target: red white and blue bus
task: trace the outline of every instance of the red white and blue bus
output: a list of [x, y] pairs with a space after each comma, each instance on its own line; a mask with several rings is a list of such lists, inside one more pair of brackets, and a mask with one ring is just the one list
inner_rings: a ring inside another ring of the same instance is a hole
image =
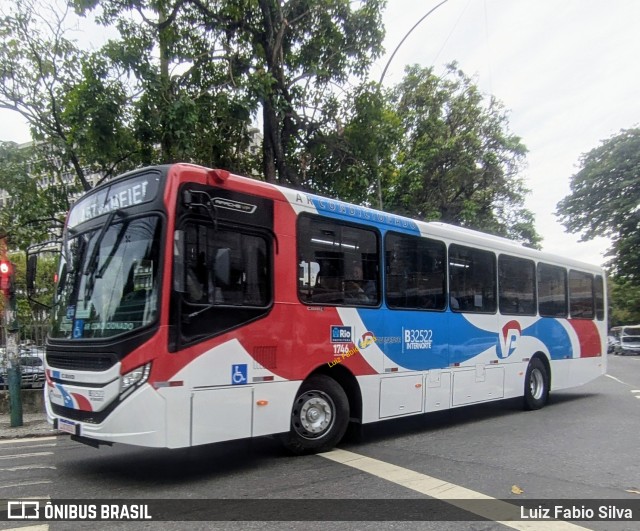
[[529, 249], [512, 241], [440, 223], [426, 223], [194, 165], [176, 164], [133, 171], [94, 189], [76, 202], [67, 217], [51, 330], [46, 349], [46, 412], [54, 427], [87, 444], [122, 443], [152, 447], [180, 448], [242, 438], [279, 434], [293, 452], [323, 451], [338, 444], [350, 422], [363, 424], [519, 396], [528, 410], [544, 407], [550, 391], [581, 385], [605, 373], [607, 329], [604, 277], [601, 268]]

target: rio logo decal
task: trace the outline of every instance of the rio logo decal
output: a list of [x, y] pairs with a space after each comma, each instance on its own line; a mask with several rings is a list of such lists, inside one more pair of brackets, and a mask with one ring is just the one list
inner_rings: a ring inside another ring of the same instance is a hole
[[517, 347], [517, 343], [521, 335], [521, 329], [520, 324], [514, 320], [505, 324], [502, 329], [502, 332], [499, 337], [499, 347], [498, 356], [504, 360], [513, 354]]

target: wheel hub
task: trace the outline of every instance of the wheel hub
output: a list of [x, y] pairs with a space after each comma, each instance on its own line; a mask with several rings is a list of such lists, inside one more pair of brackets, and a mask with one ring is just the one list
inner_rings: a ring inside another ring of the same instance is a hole
[[301, 396], [299, 401], [300, 407], [296, 416], [295, 414], [293, 425], [300, 435], [307, 438], [316, 438], [325, 434], [331, 427], [334, 421], [333, 404], [330, 398], [322, 393], [314, 392], [308, 392]]
[[533, 398], [537, 400], [540, 399], [544, 391], [544, 382], [543, 377], [541, 371], [537, 369], [532, 370], [530, 380], [530, 391]]

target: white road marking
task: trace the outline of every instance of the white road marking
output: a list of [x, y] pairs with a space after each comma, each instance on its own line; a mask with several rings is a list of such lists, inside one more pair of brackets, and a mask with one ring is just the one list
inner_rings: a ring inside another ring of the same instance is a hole
[[8, 471], [10, 472], [22, 470], [41, 469], [50, 469], [55, 470], [56, 468], [55, 466], [47, 465], [23, 465], [19, 466], [6, 468], [0, 468], [0, 471]]
[[19, 444], [24, 442], [47, 441], [57, 440], [57, 436], [44, 436], [42, 437], [18, 438], [6, 439], [0, 440], [0, 445], [5, 444]]
[[30, 526], [15, 528], [11, 528], [4, 531], [46, 531], [50, 530], [48, 524], [44, 524], [40, 525]]
[[15, 459], [27, 457], [39, 457], [44, 456], [53, 455], [53, 452], [33, 452], [35, 453], [16, 454], [1, 456], [0, 455], [0, 460]]
[[[466, 488], [409, 469], [340, 449], [335, 449], [329, 452], [317, 455], [333, 461], [365, 472], [434, 498], [441, 500], [467, 511], [520, 531], [557, 531], [582, 530], [589, 529], [567, 522], [554, 520], [536, 521], [517, 521], [521, 516], [521, 506], [505, 502]], [[478, 500], [494, 500], [485, 506], [478, 504]]]
[[621, 380], [611, 375], [607, 374], [605, 374], [605, 376], [624, 385], [629, 385], [627, 384]]
[[45, 484], [49, 484], [53, 482], [50, 480], [43, 480], [41, 481], [36, 481], [26, 482], [16, 483], [12, 484], [0, 485], [0, 489], [27, 486]]
[[[36, 448], [55, 447], [57, 443], [46, 443], [44, 444], [36, 444], [24, 446], [20, 446], [19, 448], [20, 450]], [[3, 448], [3, 450], [7, 449], [8, 451], [8, 448]]]

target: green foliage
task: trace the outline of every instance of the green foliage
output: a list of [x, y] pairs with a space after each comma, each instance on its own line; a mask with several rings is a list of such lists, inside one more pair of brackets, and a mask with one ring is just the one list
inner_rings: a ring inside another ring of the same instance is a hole
[[[46, 307], [34, 303], [28, 299], [26, 289], [26, 254], [19, 252], [9, 253], [8, 257], [15, 266], [15, 279], [17, 320], [20, 328], [19, 332], [21, 340], [34, 339], [38, 338], [41, 345], [43, 337], [43, 327], [49, 318], [49, 313]], [[54, 277], [58, 261], [58, 253], [47, 253], [40, 256], [36, 278], [36, 284], [39, 289], [37, 296], [38, 301], [49, 306], [52, 305], [55, 286]], [[3, 314], [7, 301], [0, 294], [0, 314]]]
[[84, 167], [87, 161], [82, 159], [84, 144], [75, 144], [73, 130], [78, 124], [67, 119], [67, 105], [83, 79], [83, 67], [90, 54], [81, 50], [71, 41], [64, 37], [63, 29], [65, 13], [55, 9], [61, 7], [33, 0], [16, 0], [8, 14], [0, 19], [0, 62], [3, 66], [0, 72], [0, 108], [15, 110], [29, 122], [34, 140], [47, 143], [51, 157], [47, 159], [50, 173], [59, 173], [71, 169], [84, 189], [90, 188]]
[[377, 207], [378, 177], [392, 175], [396, 170], [393, 158], [402, 140], [401, 121], [392, 107], [387, 94], [383, 93], [377, 85], [365, 84], [356, 88], [340, 102], [334, 101], [331, 106], [325, 105], [326, 126], [311, 135], [305, 151], [299, 157], [307, 164], [302, 172], [303, 186], [318, 193], [338, 197], [346, 201]]
[[436, 76], [431, 68], [409, 67], [401, 84], [397, 86], [392, 96], [392, 104], [401, 120], [404, 136], [401, 148], [397, 154], [398, 171], [388, 182], [385, 207], [414, 217], [457, 224], [524, 241], [530, 245], [537, 246], [540, 240], [533, 226], [533, 214], [523, 207], [524, 196], [528, 192], [519, 174], [527, 150], [519, 138], [508, 131], [508, 116], [501, 103], [491, 97], [487, 103], [475, 84], [455, 64], [449, 66], [444, 76]]
[[[519, 138], [509, 133], [507, 115], [500, 102], [485, 98], [471, 80], [453, 65], [441, 79], [430, 69], [411, 67], [402, 83], [391, 92], [367, 81], [350, 90], [342, 87], [367, 74], [369, 66], [381, 53], [383, 0], [214, 0], [74, 0], [72, 4], [81, 16], [94, 15], [117, 36], [91, 54], [65, 38], [61, 19], [46, 32], [31, 8], [37, 0], [18, 0], [14, 11], [0, 25], [4, 48], [0, 55], [8, 66], [0, 82], [0, 104], [12, 105], [31, 121], [36, 138], [43, 140], [36, 167], [7, 162], [3, 175], [15, 175], [14, 196], [43, 195], [25, 180], [27, 175], [43, 175], [56, 186], [38, 211], [57, 218], [67, 209], [66, 198], [77, 189], [65, 181], [70, 167], [81, 187], [88, 188], [87, 172], [97, 172], [106, 177], [140, 165], [182, 160], [222, 168], [376, 207], [382, 190], [385, 209], [427, 220], [447, 221], [538, 244], [532, 214], [521, 206], [527, 190], [518, 176], [526, 151]], [[26, 202], [6, 215], [17, 241], [28, 242]], [[262, 146], [257, 146], [253, 126], [257, 120], [262, 126]]]
[[364, 84], [326, 108], [327, 125], [315, 134], [299, 159], [305, 163], [303, 186], [315, 191], [365, 205], [377, 206], [378, 179], [382, 185], [384, 209], [424, 220], [438, 220], [461, 225], [522, 241], [535, 248], [541, 240], [535, 229], [533, 214], [522, 206], [527, 191], [518, 173], [524, 160], [526, 149], [519, 138], [509, 133], [507, 116], [501, 104], [492, 98], [487, 102], [473, 82], [452, 64], [443, 78], [435, 76], [431, 69], [409, 68], [403, 82], [390, 92], [385, 92], [378, 85]]
[[229, 0], [225, 2], [204, 4], [200, 1], [187, 1], [198, 9], [207, 25], [225, 33], [227, 39], [223, 39], [226, 54], [233, 58], [229, 67], [245, 67], [238, 72], [231, 68], [234, 79], [244, 79], [250, 100], [256, 104], [253, 110], [261, 109], [263, 133], [262, 170], [266, 180], [301, 187], [308, 164], [307, 157], [298, 156], [316, 142], [327, 120], [323, 110], [324, 104], [333, 100], [332, 85], [344, 83], [352, 75], [363, 76], [373, 60], [380, 55], [383, 32], [381, 22], [381, 11], [384, 5], [384, 0], [291, 0], [285, 3], [274, 0]]
[[126, 94], [123, 84], [109, 77], [109, 68], [105, 58], [93, 53], [83, 61], [81, 75], [77, 83], [63, 98], [63, 110], [60, 115], [63, 122], [70, 125], [67, 140], [81, 154], [85, 170], [111, 174], [129, 169], [130, 165], [117, 164], [130, 157], [135, 150], [135, 142], [126, 125], [130, 120]]
[[589, 240], [597, 236], [612, 238], [612, 246], [608, 253], [612, 258], [608, 265], [614, 275], [619, 277], [626, 284], [640, 285], [640, 129], [622, 130], [619, 134], [603, 141], [600, 145], [582, 156], [580, 160], [580, 169], [571, 179], [571, 193], [557, 204], [557, 215], [570, 233], [581, 233], [581, 240]]
[[[56, 237], [64, 219], [64, 213], [69, 209], [69, 198], [72, 193], [77, 192], [78, 188], [65, 182], [61, 175], [46, 172], [48, 154], [43, 146], [34, 145], [20, 148], [14, 143], [0, 143], [0, 180], [3, 189], [10, 194], [11, 200], [0, 211], [0, 232], [7, 234], [9, 246], [14, 249], [26, 249], [32, 242], [45, 241]], [[46, 192], [43, 192], [38, 180], [32, 176], [37, 175], [45, 175], [48, 180]]]
[[619, 279], [609, 279], [608, 285], [609, 289], [609, 301], [610, 311], [609, 316], [610, 326], [629, 325], [634, 325], [640, 323], [640, 285], [633, 282], [618, 278]]

